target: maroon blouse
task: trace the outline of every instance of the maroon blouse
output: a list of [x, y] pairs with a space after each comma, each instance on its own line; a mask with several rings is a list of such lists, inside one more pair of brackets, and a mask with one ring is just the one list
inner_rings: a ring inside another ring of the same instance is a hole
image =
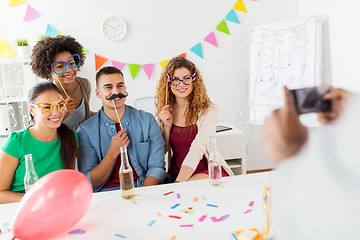
[[[169, 173], [173, 174], [173, 175], [177, 176], [180, 170], [182, 164], [189, 151], [191, 144], [195, 138], [198, 132], [198, 129], [196, 124], [186, 127], [180, 127], [173, 124], [170, 133], [170, 137], [169, 142], [172, 149], [173, 153], [172, 157], [170, 161]], [[203, 173], [208, 175], [208, 164], [207, 160], [205, 156], [203, 156], [193, 174]], [[223, 168], [222, 167], [222, 176], [229, 176]]]

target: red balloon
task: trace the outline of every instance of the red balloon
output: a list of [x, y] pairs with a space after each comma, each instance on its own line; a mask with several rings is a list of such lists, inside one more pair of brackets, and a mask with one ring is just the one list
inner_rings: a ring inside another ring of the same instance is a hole
[[86, 176], [78, 171], [66, 169], [53, 172], [46, 175], [36, 182], [24, 196], [21, 201], [16, 213], [13, 228], [13, 233], [15, 238], [24, 239], [48, 239], [70, 230], [85, 214], [90, 205], [92, 196], [92, 187], [90, 182]]

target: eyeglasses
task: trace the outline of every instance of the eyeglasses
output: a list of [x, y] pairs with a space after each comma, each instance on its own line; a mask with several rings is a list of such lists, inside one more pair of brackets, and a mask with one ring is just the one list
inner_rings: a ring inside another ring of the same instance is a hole
[[74, 69], [75, 68], [79, 67], [81, 63], [81, 59], [79, 55], [80, 54], [75, 54], [71, 56], [70, 56], [67, 62], [61, 61], [52, 62], [51, 67], [54, 73], [58, 75], [63, 74], [66, 70], [66, 65], [70, 66], [69, 67]]
[[193, 75], [188, 75], [183, 78], [185, 79], [180, 79], [177, 77], [171, 76], [167, 74], [168, 82], [172, 84], [173, 86], [177, 86], [180, 85], [180, 81], [181, 82], [185, 85], [189, 85], [193, 83], [196, 79], [196, 73], [191, 74]]
[[57, 105], [57, 111], [59, 112], [62, 110], [67, 110], [66, 103], [67, 105], [67, 100], [64, 100], [62, 96], [60, 96], [59, 100], [54, 102], [52, 102], [48, 101], [46, 97], [44, 99], [41, 103], [36, 104], [30, 103], [30, 105], [39, 107], [40, 109], [41, 107], [41, 113], [49, 112], [53, 113], [53, 108], [54, 104]]

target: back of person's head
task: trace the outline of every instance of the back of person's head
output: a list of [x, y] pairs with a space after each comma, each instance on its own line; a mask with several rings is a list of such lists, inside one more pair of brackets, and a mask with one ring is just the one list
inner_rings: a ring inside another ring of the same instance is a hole
[[98, 83], [100, 78], [102, 75], [119, 74], [122, 76], [123, 76], [123, 75], [122, 71], [115, 67], [111, 66], [107, 66], [102, 68], [96, 73], [96, 85], [98, 88]]
[[75, 54], [79, 54], [81, 62], [79, 68], [84, 64], [85, 56], [83, 53], [83, 46], [74, 38], [70, 36], [60, 35], [54, 37], [46, 37], [38, 41], [36, 45], [33, 47], [32, 51], [31, 60], [30, 64], [34, 73], [38, 76], [45, 79], [51, 79], [51, 65], [54, 61], [55, 57], [60, 53], [64, 52], [68, 52], [73, 55]]
[[175, 105], [176, 101], [175, 95], [171, 92], [170, 83], [168, 83], [168, 75], [173, 76], [175, 70], [180, 68], [184, 68], [188, 69], [191, 75], [195, 73], [195, 80], [192, 84], [194, 88], [188, 97], [189, 106], [186, 110], [186, 125], [194, 124], [200, 114], [205, 114], [212, 103], [208, 97], [204, 82], [199, 70], [197, 68], [195, 64], [189, 60], [181, 56], [179, 56], [171, 59], [164, 68], [159, 80], [156, 88], [155, 103], [157, 114], [159, 114], [161, 110], [165, 105], [166, 101], [171, 108]]
[[[65, 125], [66, 124], [61, 123], [57, 130], [60, 137], [61, 145], [60, 149], [63, 162], [65, 168], [74, 168], [75, 160], [76, 156], [78, 153], [77, 141], [75, 136], [72, 130]], [[44, 92], [49, 91], [53, 91], [61, 95], [60, 91], [53, 82], [44, 81], [34, 85], [29, 92], [28, 97], [28, 101], [32, 104], [36, 104], [36, 98]], [[31, 121], [34, 122], [34, 117], [30, 114]]]

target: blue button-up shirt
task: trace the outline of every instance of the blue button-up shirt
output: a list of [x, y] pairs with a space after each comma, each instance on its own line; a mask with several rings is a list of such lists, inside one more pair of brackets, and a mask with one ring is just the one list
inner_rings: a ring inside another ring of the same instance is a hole
[[[147, 176], [151, 176], [163, 182], [166, 175], [165, 171], [164, 152], [164, 140], [159, 127], [155, 119], [150, 113], [139, 110], [125, 104], [125, 111], [121, 123], [122, 127], [126, 129], [127, 135], [129, 139], [129, 144], [127, 148], [131, 163], [134, 169], [139, 177], [135, 183], [135, 187], [142, 186], [144, 181]], [[80, 151], [80, 155], [78, 161], [79, 170], [86, 175], [91, 182], [90, 172], [105, 156], [110, 146], [112, 137], [117, 133], [115, 123], [109, 119], [101, 108], [95, 115], [80, 125], [77, 131], [79, 137]], [[105, 183], [97, 187], [93, 185], [93, 190], [96, 192], [101, 190]]]

